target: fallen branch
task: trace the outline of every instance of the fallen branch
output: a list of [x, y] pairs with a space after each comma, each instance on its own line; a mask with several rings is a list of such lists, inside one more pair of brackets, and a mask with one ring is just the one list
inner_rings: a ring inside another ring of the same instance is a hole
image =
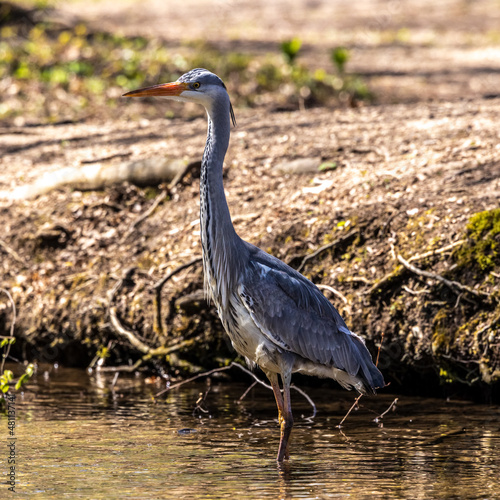
[[159, 205], [170, 195], [172, 191], [182, 180], [189, 172], [200, 165], [200, 161], [195, 161], [187, 164], [179, 171], [168, 185], [165, 190], [160, 193], [148, 209], [141, 215], [134, 220], [129, 229], [125, 234], [123, 238], [124, 240], [130, 236], [139, 225], [151, 215], [152, 215]]
[[169, 385], [164, 389], [153, 396], [158, 397], [171, 390], [179, 387], [198, 379], [198, 378], [205, 377], [212, 375], [213, 373], [217, 373], [225, 371], [231, 369], [234, 362], [229, 365], [222, 367], [213, 369], [207, 372], [200, 373], [188, 379], [182, 381], [173, 385]]
[[354, 237], [354, 236], [360, 232], [360, 228], [354, 228], [346, 234], [330, 243], [327, 244], [319, 248], [312, 253], [305, 256], [297, 269], [300, 272], [308, 261], [316, 257], [327, 250]]
[[247, 395], [258, 383], [255, 379], [254, 382], [249, 386], [238, 400], [238, 402], [241, 402]]
[[108, 186], [123, 182], [128, 182], [141, 186], [155, 186], [170, 179], [174, 180], [186, 169], [185, 160], [173, 160], [161, 157], [154, 157], [145, 159], [119, 163], [98, 163], [76, 167], [68, 167], [48, 172], [40, 176], [31, 184], [21, 186], [11, 191], [0, 191], [0, 199], [20, 200], [33, 198], [52, 190], [67, 187], [82, 191], [103, 189]]
[[197, 257], [186, 263], [179, 266], [165, 275], [164, 277], [153, 285], [153, 289], [155, 293], [155, 310], [154, 327], [155, 331], [159, 333], [163, 333], [162, 317], [161, 294], [162, 289], [165, 284], [169, 280], [174, 276], [180, 272], [202, 261], [202, 257]]
[[[363, 394], [359, 394], [359, 395], [355, 400], [353, 404], [348, 411], [339, 424], [338, 427], [340, 429], [342, 425], [354, 408], [356, 407], [360, 400], [363, 396]], [[375, 364], [378, 367], [381, 349], [384, 338], [384, 331], [382, 331], [379, 348], [378, 349], [377, 356]], [[388, 409], [386, 412], [381, 415], [382, 416], [388, 411]], [[387, 384], [383, 387], [385, 387], [390, 384]]]

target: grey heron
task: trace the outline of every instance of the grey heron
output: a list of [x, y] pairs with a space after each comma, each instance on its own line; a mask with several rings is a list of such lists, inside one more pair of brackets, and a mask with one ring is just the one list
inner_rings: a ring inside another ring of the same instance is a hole
[[[291, 376], [295, 372], [334, 379], [346, 389], [354, 388], [361, 393], [370, 393], [385, 385], [383, 376], [373, 362], [371, 356], [362, 339], [349, 330], [339, 313], [314, 284], [298, 272], [278, 259], [240, 238], [233, 227], [223, 187], [223, 162], [229, 145], [231, 121], [235, 124], [234, 114], [226, 87], [220, 78], [207, 70], [197, 68], [183, 75], [176, 82], [156, 85], [128, 92], [124, 96], [159, 96], [182, 101], [198, 103], [205, 107], [208, 115], [208, 133], [202, 163], [200, 183], [200, 219], [205, 288], [206, 293], [216, 306], [219, 317], [236, 351], [245, 358], [250, 365], [258, 365], [270, 381], [277, 404], [281, 435], [277, 458], [279, 463], [289, 456], [288, 445], [293, 423], [290, 393]], [[281, 393], [278, 374], [281, 378], [283, 389]]]

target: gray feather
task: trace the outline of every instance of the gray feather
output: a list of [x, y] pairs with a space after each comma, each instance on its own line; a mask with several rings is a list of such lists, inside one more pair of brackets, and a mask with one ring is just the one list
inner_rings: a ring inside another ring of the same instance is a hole
[[354, 376], [361, 376], [371, 388], [384, 386], [383, 378], [378, 369], [369, 368], [373, 364], [370, 354], [361, 339], [350, 331], [338, 312], [313, 283], [279, 260], [251, 245], [247, 244], [249, 248], [249, 261], [242, 284], [246, 295], [253, 299], [248, 306], [256, 323], [278, 346], [287, 348], [292, 352], [312, 362], [336, 367]]

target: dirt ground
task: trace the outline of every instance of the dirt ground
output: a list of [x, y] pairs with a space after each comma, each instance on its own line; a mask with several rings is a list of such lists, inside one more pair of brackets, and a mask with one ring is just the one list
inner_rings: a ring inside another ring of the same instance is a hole
[[[352, 69], [366, 78], [378, 105], [332, 109], [322, 108], [276, 113], [261, 108], [236, 110], [237, 120], [226, 162], [226, 194], [236, 229], [241, 236], [301, 270], [315, 282], [332, 287], [337, 293], [326, 292], [353, 330], [364, 336], [375, 355], [381, 343], [379, 366], [393, 386], [435, 395], [439, 381], [448, 394], [496, 396], [500, 377], [499, 297], [500, 267], [495, 227], [500, 195], [500, 44], [500, 6], [494, 1], [403, 2], [325, 1], [258, 2], [236, 1], [170, 3], [153, 0], [139, 2], [72, 2], [58, 6], [70, 16], [79, 16], [112, 31], [118, 29], [128, 34], [160, 34], [174, 44], [205, 37], [222, 48], [261, 51], [288, 36], [300, 36], [313, 65], [322, 65], [329, 46], [343, 44], [353, 49]], [[140, 362], [172, 374], [218, 364], [233, 356], [212, 309], [201, 299], [202, 275], [197, 263], [176, 274], [164, 285], [161, 322], [155, 321], [157, 306], [154, 286], [163, 276], [200, 255], [197, 172], [193, 170], [138, 227], [132, 225], [151, 205], [162, 190], [124, 184], [98, 191], [56, 190], [28, 201], [0, 200], [0, 286], [10, 291], [17, 305], [18, 357], [86, 366], [100, 357], [107, 366]], [[140, 116], [141, 103], [124, 101], [118, 105], [128, 110], [129, 120], [113, 118], [55, 125], [20, 126], [0, 124], [0, 191], [7, 192], [63, 167], [93, 164], [117, 165], [158, 155], [195, 161], [201, 158], [207, 128], [201, 109], [196, 119], [147, 119]], [[300, 158], [314, 158], [317, 164], [328, 163], [329, 169], [303, 174], [284, 174], [279, 164]], [[482, 240], [492, 237], [488, 264], [477, 263], [477, 233]], [[0, 296], [0, 328], [7, 333], [11, 319], [8, 301]], [[487, 210], [494, 218], [474, 234], [473, 215]], [[110, 309], [140, 344], [118, 331], [110, 318]], [[304, 258], [329, 243], [331, 247], [304, 262]], [[399, 256], [415, 265], [418, 271], [404, 265]]]

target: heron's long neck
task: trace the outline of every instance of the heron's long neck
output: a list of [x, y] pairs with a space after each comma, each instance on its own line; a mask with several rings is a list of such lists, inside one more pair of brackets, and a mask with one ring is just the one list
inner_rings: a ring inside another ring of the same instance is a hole
[[223, 162], [228, 147], [230, 134], [229, 111], [222, 109], [209, 112], [208, 120], [208, 135], [202, 162], [200, 185], [200, 208], [201, 236], [205, 277], [205, 288], [219, 309], [227, 307], [230, 294], [236, 285], [239, 275], [245, 250], [244, 245], [236, 233], [232, 224], [223, 186]]

